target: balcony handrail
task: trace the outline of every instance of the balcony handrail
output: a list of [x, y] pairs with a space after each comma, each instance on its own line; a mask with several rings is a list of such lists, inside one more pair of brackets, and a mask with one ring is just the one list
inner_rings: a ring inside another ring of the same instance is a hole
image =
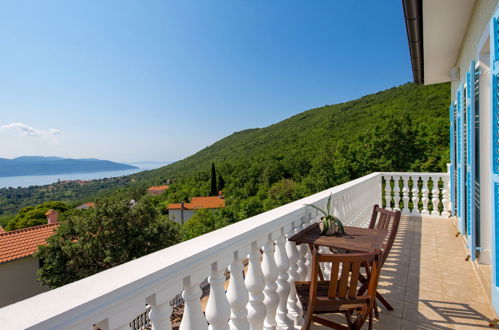
[[192, 268], [209, 269], [211, 264], [222, 258], [232, 258], [234, 251], [248, 248], [252, 242], [261, 240], [266, 234], [276, 230], [291, 219], [296, 219], [314, 212], [311, 208], [305, 208], [304, 204], [323, 203], [330, 195], [345, 191], [362, 182], [378, 177], [381, 173], [373, 173], [331, 188], [249, 218], [195, 238], [161, 250], [101, 272], [83, 279], [38, 295], [0, 309], [0, 324], [10, 329], [25, 328], [30, 329], [49, 328], [54, 329], [63, 328], [68, 325], [79, 325], [85, 328], [100, 321], [106, 313], [99, 312], [99, 310], [108, 310], [126, 301], [132, 301], [139, 294], [141, 301], [158, 290], [157, 285], [167, 279], [169, 288], [178, 293], [182, 290], [182, 279], [195, 273]]
[[[344, 204], [345, 210], [341, 211], [347, 217], [362, 218], [361, 222], [354, 225], [365, 225], [369, 220], [367, 216], [373, 204], [381, 202], [381, 176], [416, 176], [445, 177], [448, 173], [424, 173], [376, 172], [331, 188], [192, 239], [125, 263], [83, 279], [38, 295], [0, 309], [0, 324], [7, 329], [87, 329], [95, 324], [108, 329], [120, 328], [130, 322], [135, 316], [144, 312], [146, 303], [155, 306], [163, 304], [187, 287], [192, 287], [202, 282], [215, 269], [224, 269], [235, 260], [246, 258], [251, 251], [257, 251], [268, 242], [281, 241], [282, 237], [317, 219], [317, 211], [303, 205], [308, 204], [324, 205], [331, 193], [336, 204]], [[348, 201], [357, 198], [355, 202]]]

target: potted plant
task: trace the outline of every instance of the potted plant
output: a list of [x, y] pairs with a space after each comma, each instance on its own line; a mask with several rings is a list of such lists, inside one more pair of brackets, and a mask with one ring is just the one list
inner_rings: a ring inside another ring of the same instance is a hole
[[333, 236], [331, 235], [343, 236], [345, 233], [343, 225], [339, 218], [335, 216], [330, 213], [331, 209], [332, 193], [327, 200], [326, 210], [324, 210], [315, 205], [309, 204], [304, 204], [307, 206], [313, 207], [325, 215], [321, 219], [319, 223], [319, 227], [321, 231], [321, 235]]

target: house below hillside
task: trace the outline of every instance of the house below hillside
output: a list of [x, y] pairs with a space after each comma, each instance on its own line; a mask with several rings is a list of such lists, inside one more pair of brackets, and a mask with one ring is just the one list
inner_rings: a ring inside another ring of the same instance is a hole
[[216, 209], [225, 207], [225, 199], [220, 191], [219, 196], [201, 197], [193, 197], [190, 203], [176, 203], [170, 204], [167, 208], [171, 219], [178, 223], [182, 224], [189, 220], [195, 212], [196, 210], [203, 209]]
[[168, 189], [169, 189], [169, 186], [167, 185], [163, 185], [159, 186], [152, 186], [146, 190], [149, 195], [159, 195], [161, 194]]
[[38, 246], [46, 244], [46, 239], [53, 235], [59, 223], [48, 223], [48, 224], [0, 233], [0, 308], [36, 295], [49, 290], [49, 287], [40, 284], [37, 280], [37, 272], [40, 267], [40, 260], [32, 255], [38, 250]]

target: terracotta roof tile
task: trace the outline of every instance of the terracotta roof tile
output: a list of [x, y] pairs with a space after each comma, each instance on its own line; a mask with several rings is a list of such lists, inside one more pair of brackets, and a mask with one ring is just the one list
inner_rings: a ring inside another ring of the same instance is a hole
[[94, 208], [96, 205], [96, 203], [92, 202], [87, 202], [82, 204], [75, 208], [78, 209], [83, 209]]
[[[209, 197], [193, 197], [190, 203], [184, 203], [184, 209], [188, 210], [192, 210], [208, 208], [225, 208], [225, 200], [217, 196], [211, 196]], [[176, 203], [168, 205], [168, 209], [181, 209], [181, 203]]]
[[0, 236], [0, 263], [11, 261], [31, 255], [37, 251], [39, 245], [43, 245], [46, 244], [46, 239], [54, 234], [54, 231], [58, 224], [46, 224], [44, 225], [37, 226], [1, 233]]
[[160, 191], [169, 189], [169, 186], [167, 185], [163, 185], [159, 186], [153, 186], [147, 189], [149, 191]]

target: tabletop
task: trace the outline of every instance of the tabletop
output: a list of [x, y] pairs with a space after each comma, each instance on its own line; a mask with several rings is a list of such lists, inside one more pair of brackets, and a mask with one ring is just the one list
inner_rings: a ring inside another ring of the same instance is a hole
[[376, 249], [381, 249], [387, 232], [386, 230], [378, 230], [366, 228], [344, 226], [345, 234], [344, 236], [329, 236], [321, 235], [320, 232], [319, 223], [314, 223], [288, 239], [290, 241], [296, 242], [296, 244], [308, 243], [317, 246], [322, 246], [358, 252], [371, 252]]

